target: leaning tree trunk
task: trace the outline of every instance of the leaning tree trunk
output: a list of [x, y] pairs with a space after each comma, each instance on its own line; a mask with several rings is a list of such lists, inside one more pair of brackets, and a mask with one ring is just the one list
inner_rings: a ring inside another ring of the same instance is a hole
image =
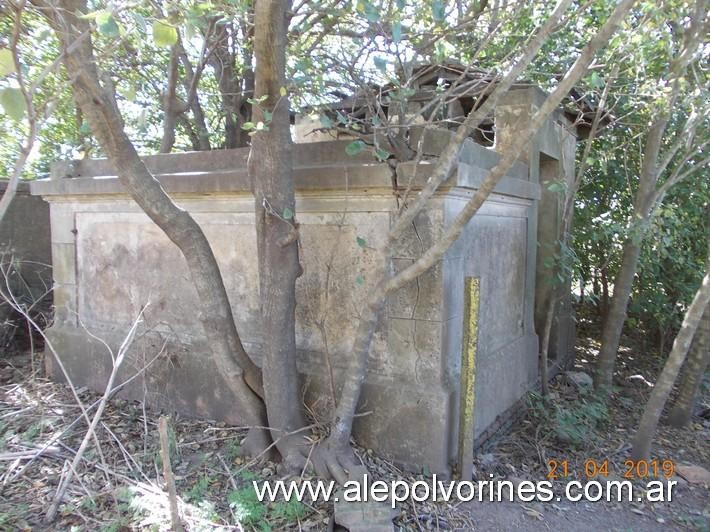
[[692, 412], [704, 374], [710, 363], [710, 311], [706, 309], [701, 320], [685, 364], [684, 376], [679, 385], [678, 393], [675, 402], [666, 419], [669, 425], [680, 428], [688, 425], [692, 417]]
[[[635, 195], [632, 217], [628, 227], [628, 234], [623, 245], [622, 260], [620, 268], [614, 282], [614, 290], [609, 309], [604, 321], [601, 340], [601, 346], [594, 378], [595, 389], [601, 396], [605, 396], [611, 392], [616, 359], [622, 332], [627, 315], [627, 309], [638, 264], [643, 240], [656, 198], [656, 188], [659, 172], [658, 160], [670, 114], [670, 109], [673, 104], [669, 103], [666, 109], [660, 113], [650, 126], [644, 149], [638, 188]], [[670, 103], [675, 100], [679, 86], [676, 81]]]
[[605, 315], [601, 341], [602, 346], [599, 355], [595, 377], [595, 387], [605, 393], [611, 390], [615, 364], [622, 331], [626, 318], [628, 304], [641, 251], [641, 244], [630, 237], [625, 241], [623, 248], [622, 263], [614, 284], [614, 290], [608, 310]]
[[[236, 400], [235, 409], [246, 424], [263, 428], [266, 420], [264, 404], [254, 390], [261, 391], [261, 374], [245, 351], [237, 332], [230, 305], [216, 259], [202, 230], [189, 213], [176, 205], [145, 166], [125, 132], [122, 118], [116, 104], [113, 93], [101, 84], [91, 41], [89, 21], [79, 16], [87, 10], [86, 0], [62, 0], [56, 3], [34, 0], [55, 30], [60, 43], [66, 68], [70, 72], [74, 96], [99, 143], [117, 170], [119, 180], [140, 207], [180, 249], [187, 262], [193, 282], [199, 295], [200, 307], [197, 316], [202, 325], [216, 365]], [[269, 441], [268, 435], [261, 429], [251, 430], [245, 445], [248, 451], [261, 451]]]
[[254, 55], [256, 60], [255, 83], [255, 99], [261, 102], [253, 108], [253, 122], [264, 124], [253, 133], [248, 165], [254, 193], [260, 279], [261, 317], [263, 341], [264, 388], [268, 419], [278, 449], [286, 463], [303, 465], [302, 448], [296, 443], [302, 440], [302, 434], [284, 439], [283, 435], [303, 428], [305, 424], [296, 363], [295, 314], [296, 299], [295, 284], [302, 271], [299, 261], [298, 242], [298, 225], [295, 221], [295, 192], [292, 168], [292, 143], [290, 133], [289, 101], [285, 88], [285, 61], [287, 26], [287, 12], [291, 4], [286, 0], [257, 0], [255, 7]]
[[710, 272], [705, 275], [701, 286], [687, 311], [680, 330], [675, 340], [667, 361], [654, 387], [644, 410], [638, 429], [634, 438], [631, 456], [633, 460], [649, 459], [651, 442], [664, 406], [683, 363], [701, 318], [710, 301]]

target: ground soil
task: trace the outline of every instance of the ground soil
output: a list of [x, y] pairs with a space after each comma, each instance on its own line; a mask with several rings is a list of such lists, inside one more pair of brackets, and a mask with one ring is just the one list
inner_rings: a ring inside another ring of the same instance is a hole
[[[40, 354], [0, 354], [0, 476], [0, 530], [169, 530], [168, 504], [163, 489], [157, 429], [158, 414], [144, 409], [142, 404], [113, 398], [103, 416], [98, 431], [103, 458], [91, 447], [66, 495], [56, 522], [45, 526], [41, 520], [87, 428], [69, 388], [42, 378]], [[631, 437], [662, 360], [638, 340], [626, 338], [620, 353], [615, 393], [605, 411], [588, 394], [561, 375], [553, 381], [551, 398], [545, 402], [532, 395], [527, 412], [507, 433], [501, 435], [476, 457], [474, 472], [477, 479], [509, 479], [515, 482], [544, 480], [549, 470], [549, 460], [568, 460], [571, 479], [585, 480], [584, 465], [589, 458], [598, 463], [608, 460], [610, 478], [617, 479], [623, 474]], [[332, 525], [332, 504], [298, 505], [279, 502], [264, 506], [254, 501], [249, 490], [252, 479], [281, 479], [277, 463], [241, 458], [239, 443], [245, 431], [215, 423], [173, 417], [171, 457], [188, 530], [237, 530], [240, 525], [247, 530], [323, 530]], [[672, 503], [590, 503], [448, 502], [400, 505], [394, 524], [404, 530], [710, 530], [710, 492], [707, 485], [689, 483], [674, 475], [679, 484]], [[654, 458], [710, 468], [710, 420], [696, 415], [690, 427], [680, 430], [661, 426], [655, 439]], [[428, 479], [426, 472], [406, 473], [367, 449], [355, 448], [374, 479]], [[576, 370], [589, 373], [597, 351], [596, 332], [590, 324], [580, 323]], [[88, 408], [100, 395], [88, 390], [78, 390], [82, 403]], [[63, 433], [41, 457], [30, 460], [50, 439]], [[700, 403], [708, 406], [710, 392], [705, 385]]]

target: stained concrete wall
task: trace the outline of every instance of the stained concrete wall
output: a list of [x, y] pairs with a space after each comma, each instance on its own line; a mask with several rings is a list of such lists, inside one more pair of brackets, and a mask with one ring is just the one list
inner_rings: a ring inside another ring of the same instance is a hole
[[[535, 383], [537, 376], [537, 338], [534, 327], [539, 186], [537, 173], [521, 161], [513, 167], [441, 262], [417, 281], [390, 296], [374, 337], [360, 411], [369, 413], [356, 420], [355, 435], [361, 443], [406, 466], [447, 472], [456, 454], [464, 313], [462, 288], [465, 277], [479, 277], [481, 284], [474, 434], [480, 436]], [[166, 346], [163, 354], [151, 364], [150, 369], [123, 389], [123, 395], [188, 414], [240, 423], [240, 417], [209, 357], [196, 315], [199, 299], [180, 253], [127, 196], [107, 160], [56, 164], [51, 180], [33, 183], [33, 192], [50, 201], [57, 319], [49, 334], [75, 382], [102, 390], [110, 367], [111, 356], [83, 328], [117, 346], [141, 307], [149, 300], [144, 329], [149, 329], [135, 344], [122, 378], [127, 379]], [[351, 159], [344, 154], [345, 141], [299, 145], [295, 173], [304, 275], [297, 282], [297, 327], [298, 363], [313, 411], [327, 419], [330, 402], [329, 365], [333, 368], [336, 388], [349, 363], [358, 310], [373, 279], [374, 247], [382, 243], [398, 209], [391, 189], [392, 170], [365, 152]], [[146, 163], [177, 203], [192, 213], [207, 235], [220, 265], [241, 336], [249, 353], [259, 362], [261, 342], [253, 203], [246, 172], [247, 149], [146, 157]], [[467, 141], [460, 151], [458, 171], [418, 217], [393, 252], [392, 269], [406, 268], [436, 241], [500, 157], [496, 152]], [[420, 188], [431, 171], [432, 163], [404, 163], [397, 168], [397, 181]]]
[[[45, 296], [47, 291], [51, 289], [52, 283], [49, 205], [39, 197], [30, 195], [29, 185], [22, 181], [18, 187], [17, 193], [0, 225], [0, 252], [8, 261], [11, 256], [18, 267], [17, 271], [23, 277], [14, 283], [17, 295], [34, 299]], [[7, 182], [0, 180], [0, 196], [4, 195]]]
[[[530, 180], [540, 184], [541, 198], [535, 208], [536, 227], [531, 227], [530, 242], [537, 242], [535, 278], [529, 282], [534, 285], [534, 322], [536, 331], [541, 335], [554, 284], [553, 271], [549, 266], [559, 253], [559, 243], [561, 236], [561, 223], [564, 200], [564, 189], [572, 186], [575, 176], [575, 154], [577, 135], [574, 126], [561, 110], [556, 111], [537, 132], [528, 132], [528, 125], [545, 98], [545, 93], [535, 87], [510, 91], [504, 95], [495, 112], [495, 149], [501, 152], [519, 143], [521, 138], [532, 134], [529, 148], [519, 159], [529, 167]], [[550, 337], [549, 356], [553, 370], [563, 368], [574, 359], [575, 320], [571, 300], [569, 284], [558, 291], [564, 296], [558, 301]], [[553, 182], [563, 186], [549, 189]]]

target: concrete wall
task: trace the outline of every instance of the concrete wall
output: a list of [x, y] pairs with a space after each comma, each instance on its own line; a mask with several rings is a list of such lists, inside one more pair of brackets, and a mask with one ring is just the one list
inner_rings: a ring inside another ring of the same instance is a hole
[[[534, 327], [539, 178], [526, 164], [517, 162], [438, 266], [390, 297], [375, 334], [360, 411], [369, 413], [357, 419], [354, 436], [362, 443], [409, 467], [447, 472], [457, 453], [464, 312], [462, 290], [465, 277], [477, 277], [481, 286], [473, 434], [480, 436], [535, 383], [537, 376], [537, 338]], [[241, 419], [209, 357], [196, 316], [199, 299], [180, 253], [126, 195], [107, 160], [56, 164], [51, 180], [33, 183], [33, 192], [50, 201], [57, 320], [49, 333], [76, 383], [102, 389], [112, 360], [103, 345], [89, 338], [83, 327], [117, 347], [139, 309], [149, 300], [144, 329], [150, 329], [134, 344], [123, 378], [131, 376], [166, 345], [165, 354], [151, 364], [150, 370], [123, 390], [124, 395], [187, 414], [239, 423]], [[372, 281], [374, 254], [371, 248], [382, 243], [398, 209], [391, 189], [392, 170], [365, 152], [353, 158], [344, 154], [345, 141], [299, 145], [295, 172], [304, 274], [297, 282], [297, 335], [299, 366], [313, 411], [327, 419], [330, 403], [328, 360], [333, 368], [336, 388], [347, 365], [359, 308]], [[261, 342], [253, 205], [245, 163], [248, 152], [243, 150], [152, 156], [145, 161], [177, 203], [192, 213], [207, 235], [217, 256], [245, 347], [259, 364]], [[416, 219], [412, 228], [394, 248], [392, 269], [406, 268], [440, 235], [498, 160], [498, 153], [467, 141], [460, 151], [458, 171]], [[399, 165], [396, 176], [399, 183], [413, 182], [415, 190], [428, 178], [432, 163]]]
[[[25, 303], [35, 302], [41, 299], [44, 303], [36, 305], [35, 309], [46, 313], [51, 303], [52, 278], [50, 232], [49, 205], [39, 197], [31, 196], [28, 183], [20, 182], [16, 195], [0, 225], [0, 261], [6, 262], [13, 259], [16, 266], [9, 281], [14, 294], [21, 301]], [[4, 302], [0, 301], [0, 328], [8, 320], [15, 324], [17, 317]], [[10, 326], [0, 331], [0, 342], [9, 341], [14, 337], [14, 327]], [[7, 183], [0, 180], [0, 195], [4, 194]], [[51, 319], [47, 314], [44, 318]]]
[[[27, 262], [23, 266], [23, 271], [27, 272], [28, 276], [27, 281], [33, 289], [45, 289], [51, 285], [51, 257], [50, 234], [49, 205], [39, 197], [30, 195], [30, 189], [28, 183], [19, 183], [16, 195], [0, 225], [0, 250], [14, 255], [18, 260]], [[0, 180], [0, 196], [4, 195], [7, 182]], [[30, 262], [40, 263], [31, 267]]]
[[[530, 180], [540, 184], [541, 197], [536, 209], [537, 224], [531, 235], [530, 242], [537, 242], [535, 277], [535, 300], [534, 315], [535, 329], [541, 334], [554, 283], [552, 276], [553, 272], [549, 266], [559, 252], [559, 242], [561, 235], [561, 220], [565, 194], [549, 189], [552, 181], [569, 188], [573, 184], [575, 176], [575, 154], [577, 134], [571, 122], [559, 109], [548, 119], [543, 127], [533, 135], [528, 151], [520, 159], [529, 166]], [[521, 136], [529, 134], [525, 128], [544, 100], [545, 94], [534, 86], [529, 88], [510, 91], [503, 97], [495, 113], [496, 142], [495, 149], [501, 152], [520, 141]], [[550, 363], [555, 365], [554, 370], [568, 365], [574, 358], [575, 319], [571, 301], [569, 285], [559, 292], [566, 294], [557, 304], [550, 339]]]

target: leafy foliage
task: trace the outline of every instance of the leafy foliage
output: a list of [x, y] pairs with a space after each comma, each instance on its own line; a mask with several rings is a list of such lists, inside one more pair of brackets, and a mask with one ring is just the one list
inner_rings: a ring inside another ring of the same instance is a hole
[[528, 404], [531, 416], [539, 426], [551, 434], [563, 445], [572, 445], [576, 447], [580, 447], [593, 438], [596, 430], [608, 416], [608, 411], [605, 403], [589, 392], [580, 394], [579, 398], [573, 402], [546, 402], [541, 395], [531, 392], [528, 396]]
[[307, 508], [293, 497], [290, 501], [276, 501], [268, 505], [258, 500], [256, 493], [250, 482], [247, 486], [231, 491], [228, 496], [228, 501], [236, 519], [241, 523], [248, 526], [252, 526], [261, 531], [273, 530], [270, 521], [277, 521], [286, 525], [294, 525], [307, 514]]

